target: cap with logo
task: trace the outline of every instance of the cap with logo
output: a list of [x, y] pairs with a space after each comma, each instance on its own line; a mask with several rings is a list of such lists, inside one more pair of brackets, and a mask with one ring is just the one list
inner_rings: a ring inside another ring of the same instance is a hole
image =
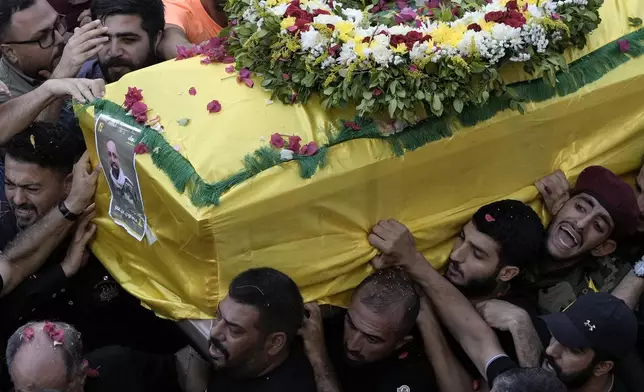
[[621, 300], [607, 293], [590, 293], [580, 297], [565, 312], [541, 316], [554, 338], [564, 346], [575, 349], [585, 349], [590, 348], [615, 360], [622, 358], [632, 351], [637, 339], [637, 320], [632, 310]]
[[589, 166], [580, 173], [574, 191], [575, 194], [586, 193], [595, 198], [607, 211], [611, 217], [615, 225], [614, 234], [618, 237], [622, 237], [632, 235], [637, 228], [638, 224], [639, 210], [637, 200], [633, 189], [624, 181], [608, 169], [601, 166]]

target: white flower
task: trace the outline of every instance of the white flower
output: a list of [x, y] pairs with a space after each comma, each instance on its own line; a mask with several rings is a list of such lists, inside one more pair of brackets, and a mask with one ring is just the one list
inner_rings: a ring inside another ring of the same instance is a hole
[[430, 45], [426, 42], [420, 43], [416, 42], [413, 47], [409, 55], [411, 60], [412, 59], [413, 60], [426, 57], [426, 52]]
[[531, 4], [529, 4], [527, 9], [530, 14], [531, 14], [533, 18], [541, 18], [543, 15], [543, 13], [541, 9], [535, 5]]
[[358, 36], [366, 37], [370, 37], [375, 34], [376, 28], [377, 27], [362, 28], [359, 27], [355, 28], [355, 35]]
[[501, 23], [497, 23], [492, 26], [491, 33], [493, 38], [499, 41], [511, 41], [519, 39], [520, 40], [521, 33], [521, 29], [512, 27]]
[[394, 65], [398, 65], [404, 62], [404, 60], [401, 56], [395, 55], [394, 58]]
[[342, 45], [340, 53], [337, 60], [337, 64], [348, 66], [351, 62], [357, 58], [357, 54], [355, 52], [355, 43], [352, 41]]
[[353, 9], [349, 8], [343, 10], [344, 15], [351, 21], [355, 24], [358, 25], [362, 22], [363, 16], [363, 11], [358, 9]]
[[372, 39], [370, 47], [371, 51], [371, 55], [373, 59], [378, 65], [386, 67], [393, 61], [393, 52], [389, 47], [390, 39], [388, 36], [382, 35], [377, 35]]
[[302, 32], [300, 36], [302, 49], [308, 51], [312, 48], [319, 44], [320, 40], [320, 33], [316, 30], [314, 28], [310, 27], [308, 31]]
[[278, 16], [282, 16], [284, 15], [289, 4], [285, 3], [284, 3], [271, 8], [269, 8], [269, 11]]
[[292, 150], [286, 149], [282, 149], [280, 152], [280, 159], [283, 161], [287, 161], [292, 160], [294, 156], [294, 152]]
[[416, 29], [413, 28], [409, 26], [403, 25], [397, 25], [390, 27], [388, 30], [391, 35], [404, 35], [411, 31]]
[[337, 23], [343, 20], [340, 16], [334, 15], [318, 15], [313, 19], [314, 23], [318, 23], [324, 25], [330, 24], [335, 26]]

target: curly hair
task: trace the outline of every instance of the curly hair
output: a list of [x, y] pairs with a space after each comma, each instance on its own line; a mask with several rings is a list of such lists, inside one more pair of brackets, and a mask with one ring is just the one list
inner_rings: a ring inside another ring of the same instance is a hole
[[492, 238], [499, 246], [499, 266], [515, 266], [521, 268], [534, 266], [543, 255], [544, 247], [545, 229], [539, 217], [533, 209], [520, 201], [508, 199], [488, 204], [480, 208], [474, 215], [472, 219], [474, 225], [478, 231]]
[[86, 149], [83, 140], [60, 124], [56, 124], [39, 122], [34, 122], [23, 131], [13, 136], [5, 146], [5, 154], [15, 160], [20, 162], [35, 164], [43, 168], [53, 169], [65, 175], [71, 173], [74, 165]]

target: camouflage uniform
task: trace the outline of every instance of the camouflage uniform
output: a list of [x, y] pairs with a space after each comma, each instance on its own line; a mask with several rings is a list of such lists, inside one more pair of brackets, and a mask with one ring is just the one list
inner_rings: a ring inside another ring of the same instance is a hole
[[600, 292], [611, 292], [629, 272], [642, 253], [642, 247], [629, 244], [625, 244], [622, 251], [617, 251], [610, 255], [598, 258], [590, 257], [581, 261], [572, 267], [542, 277], [536, 284], [538, 291], [538, 302], [540, 311], [547, 314], [563, 311], [575, 301], [577, 297], [593, 291]]

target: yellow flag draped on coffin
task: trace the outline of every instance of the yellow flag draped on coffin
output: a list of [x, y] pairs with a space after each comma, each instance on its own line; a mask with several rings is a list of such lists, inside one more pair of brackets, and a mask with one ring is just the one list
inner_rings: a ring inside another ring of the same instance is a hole
[[[478, 207], [498, 199], [513, 198], [532, 203], [536, 210], [543, 212], [532, 182], [560, 167], [572, 181], [585, 166], [598, 163], [622, 174], [637, 168], [644, 150], [644, 56], [631, 59], [573, 94], [527, 105], [527, 114], [506, 110], [472, 127], [461, 127], [451, 136], [396, 157], [386, 141], [373, 139], [351, 140], [329, 149], [326, 164], [309, 179], [301, 179], [297, 162], [288, 162], [265, 171], [222, 194], [220, 206], [195, 207], [187, 195], [178, 193], [167, 174], [156, 167], [149, 154], [137, 155], [136, 164], [149, 227], [156, 237], [156, 243], [139, 242], [113, 223], [107, 214], [110, 195], [104, 177], [99, 183], [96, 199], [99, 229], [93, 250], [122, 286], [160, 314], [172, 318], [206, 318], [212, 316], [232, 277], [251, 267], [270, 266], [287, 273], [298, 283], [306, 300], [323, 300], [340, 305], [346, 304], [347, 293], [371, 271], [368, 262], [376, 253], [367, 242], [367, 232], [378, 220], [394, 217], [410, 227], [417, 240], [417, 245], [435, 267], [442, 267], [451, 247], [453, 237]], [[180, 61], [171, 61], [127, 75], [108, 88], [107, 99], [120, 104], [129, 85], [140, 88], [152, 115], [160, 115], [166, 141], [186, 158], [205, 182], [217, 182], [243, 169], [242, 157], [267, 144], [272, 133], [297, 134], [306, 142], [325, 143], [328, 131], [340, 119], [353, 119], [352, 111], [324, 111], [315, 99], [304, 106], [267, 102], [270, 95], [258, 86], [252, 89], [240, 85], [219, 65], [202, 66], [197, 58]], [[574, 61], [634, 31], [628, 24], [627, 17], [644, 15], [644, 2], [633, 0], [608, 0], [601, 9], [602, 23], [589, 37], [587, 48], [567, 52], [567, 60]], [[89, 150], [95, 153], [94, 116], [92, 109], [80, 115]], [[506, 70], [506, 80], [521, 81], [527, 76], [513, 69]], [[205, 106], [216, 98], [223, 108], [219, 113], [208, 113]], [[178, 126], [177, 119], [191, 119], [187, 126]], [[192, 86], [198, 91], [194, 97], [187, 93]]]

